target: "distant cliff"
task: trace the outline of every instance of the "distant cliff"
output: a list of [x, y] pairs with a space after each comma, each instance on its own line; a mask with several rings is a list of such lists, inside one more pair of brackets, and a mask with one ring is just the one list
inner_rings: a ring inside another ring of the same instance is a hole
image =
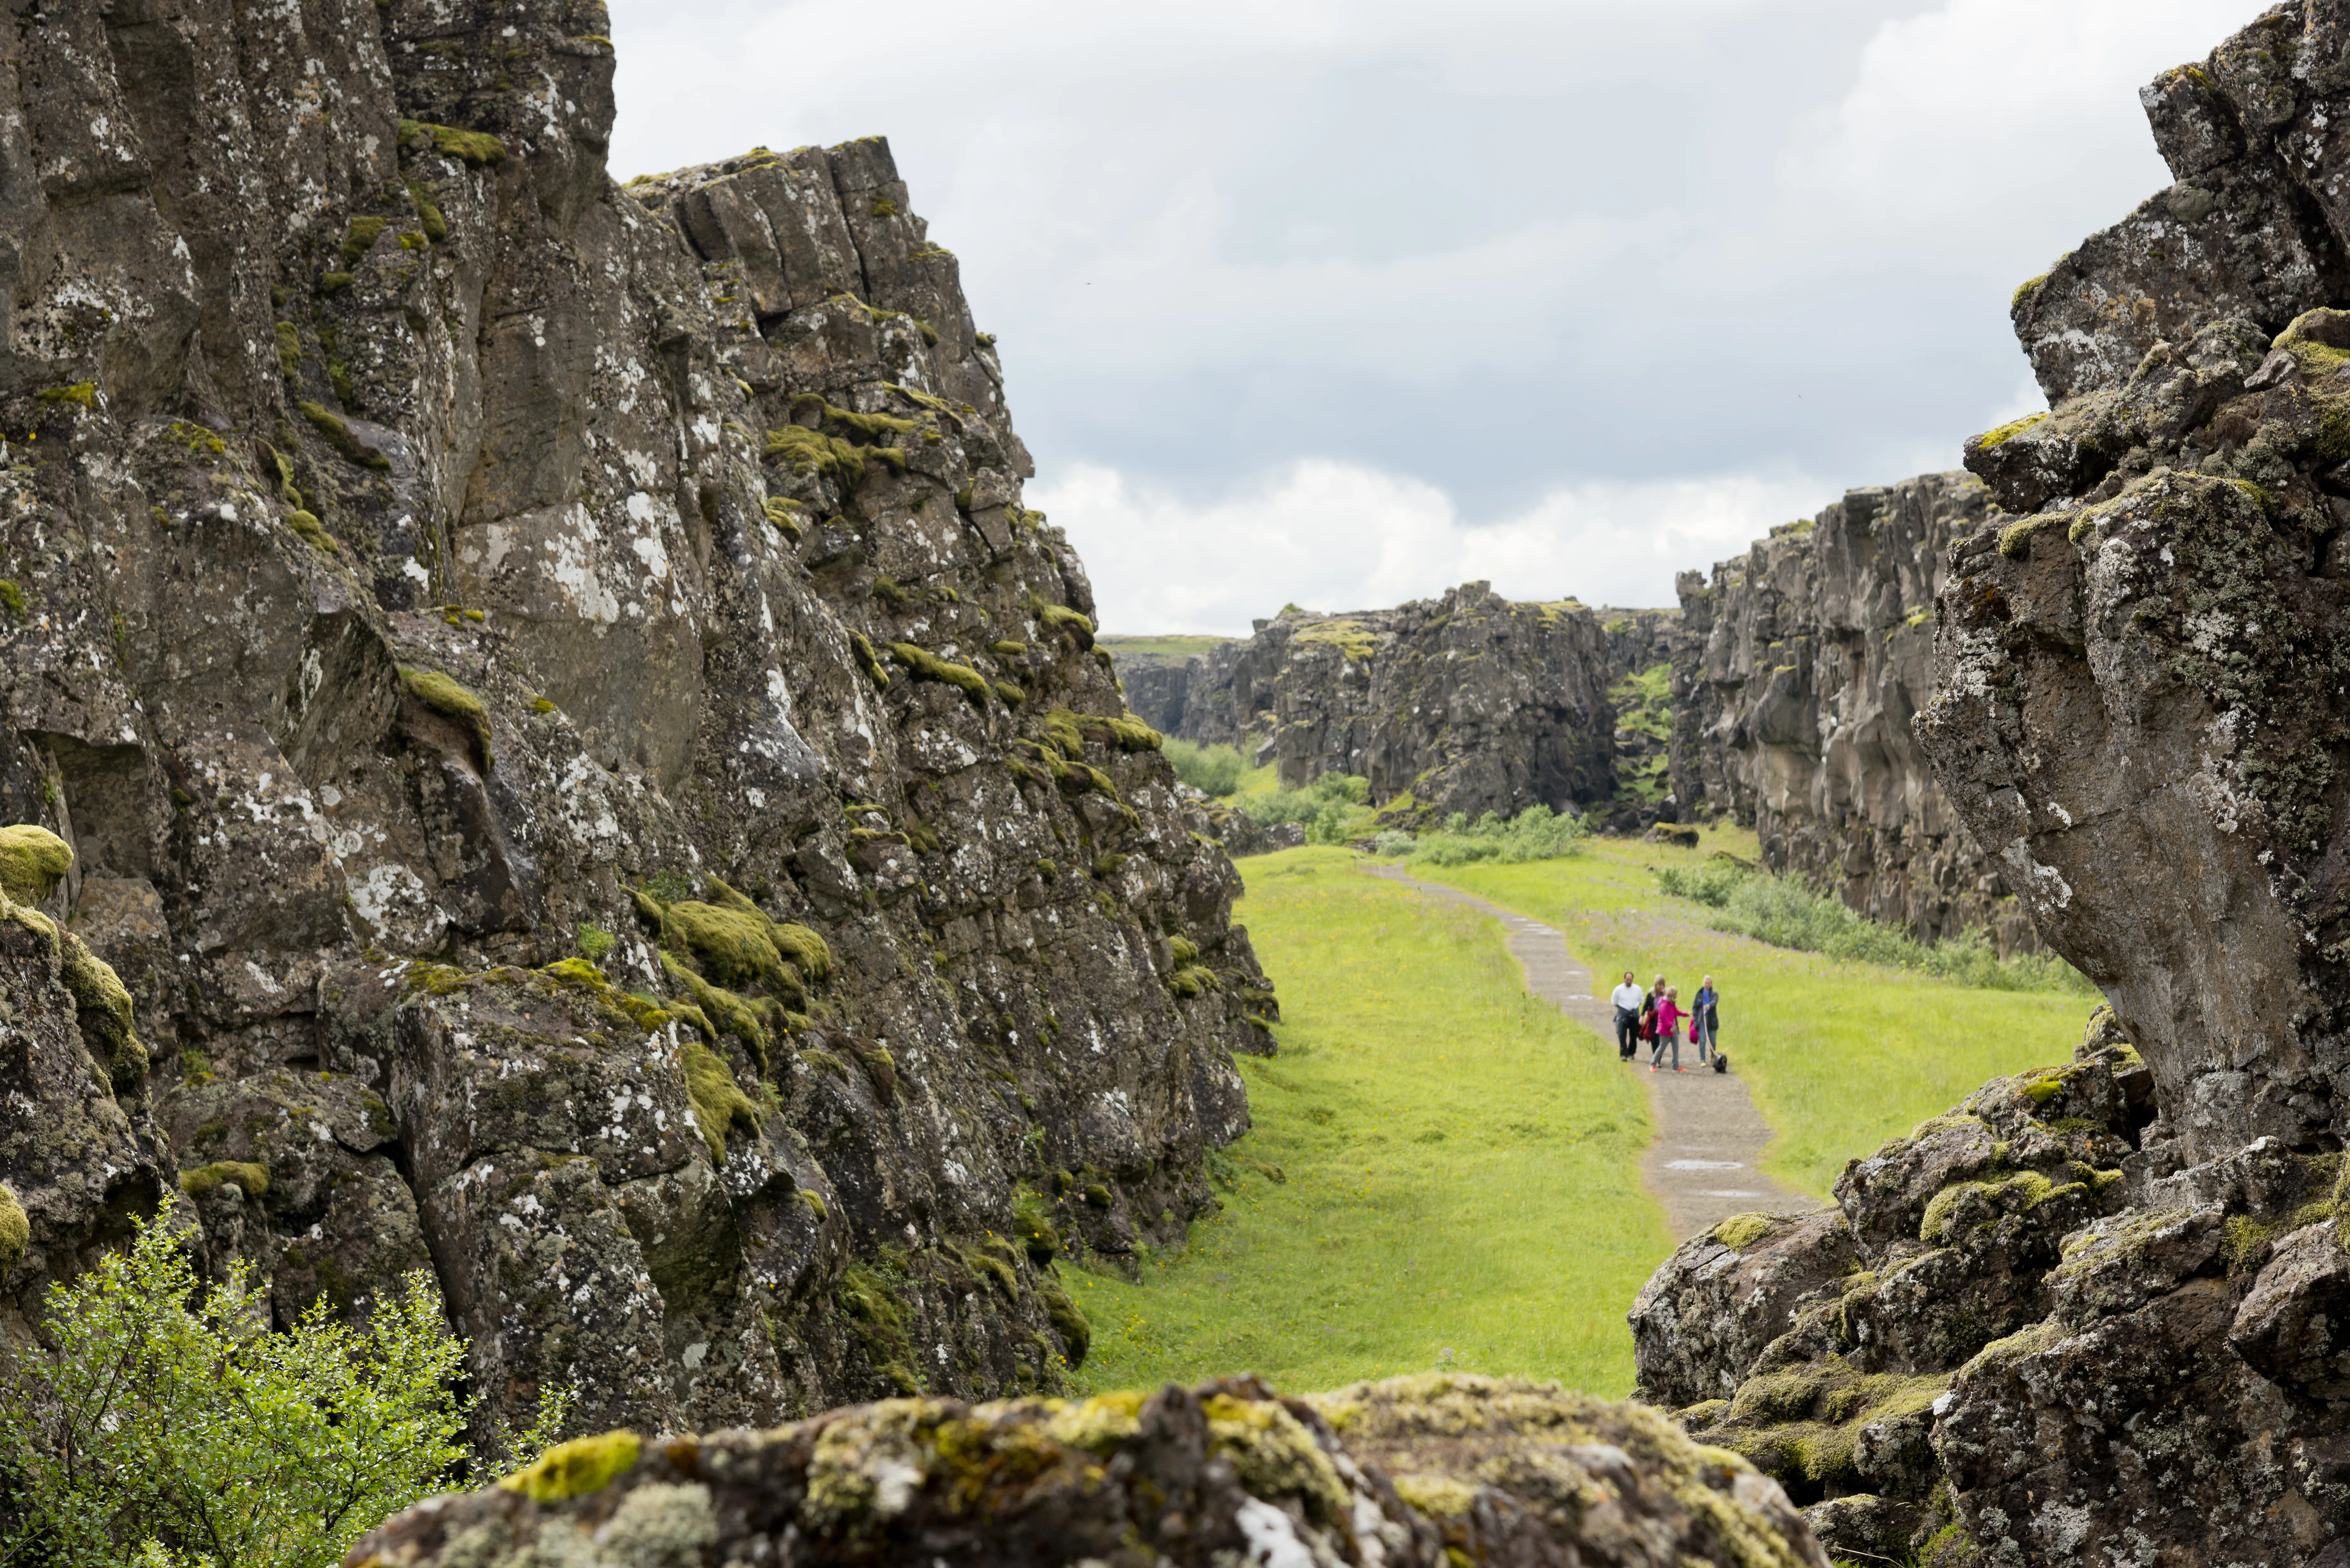
[[1672, 796], [1683, 822], [1725, 814], [1758, 830], [1766, 864], [1929, 942], [1970, 926], [1989, 926], [2002, 950], [2036, 948], [2031, 923], [1950, 809], [1911, 734], [1910, 717], [1930, 700], [1933, 611], [1951, 540], [1973, 533], [1995, 509], [1982, 483], [1959, 472], [1851, 492], [1810, 521], [1781, 526], [1741, 556], [1678, 578], [1682, 614], [1672, 647]]
[[[1329, 616], [1289, 607], [1246, 639], [1223, 644], [1182, 663], [1131, 659], [1119, 665], [1128, 703], [1139, 716], [1169, 733], [1199, 742], [1246, 744], [1253, 760], [1278, 763], [1282, 783], [1295, 787], [1332, 771], [1367, 776], [1373, 802], [1394, 808], [1399, 819], [1492, 811], [1509, 815], [1535, 804], [1576, 811], [1616, 795], [1610, 636], [1598, 613], [1575, 602], [1524, 603], [1502, 599], [1484, 583], [1469, 583], [1433, 600]], [[1618, 635], [1636, 644], [1648, 634], [1628, 624]]]

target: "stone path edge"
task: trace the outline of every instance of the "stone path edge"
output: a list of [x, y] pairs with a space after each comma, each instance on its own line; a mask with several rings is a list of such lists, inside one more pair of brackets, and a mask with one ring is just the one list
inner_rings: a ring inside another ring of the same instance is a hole
[[[1682, 1045], [1683, 1072], [1649, 1073], [1645, 1051], [1624, 1069], [1645, 1080], [1658, 1133], [1640, 1161], [1643, 1184], [1663, 1207], [1677, 1242], [1705, 1231], [1733, 1214], [1744, 1212], [1807, 1212], [1822, 1207], [1819, 1200], [1791, 1190], [1762, 1173], [1756, 1161], [1774, 1134], [1736, 1075], [1696, 1069], [1693, 1047]], [[1503, 926], [1510, 952], [1520, 961], [1529, 992], [1598, 1034], [1614, 1049], [1613, 1005], [1596, 994], [1589, 969], [1575, 959], [1559, 930], [1456, 888], [1411, 877], [1399, 867], [1366, 864], [1365, 872], [1436, 898], [1470, 907]]]

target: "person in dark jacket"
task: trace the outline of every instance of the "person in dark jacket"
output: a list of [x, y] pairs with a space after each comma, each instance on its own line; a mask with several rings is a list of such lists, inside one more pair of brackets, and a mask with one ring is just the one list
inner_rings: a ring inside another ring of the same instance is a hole
[[1718, 992], [1711, 974], [1705, 976], [1691, 1003], [1691, 1039], [1698, 1048], [1699, 1060], [1701, 1065], [1717, 1053], [1718, 1012]]

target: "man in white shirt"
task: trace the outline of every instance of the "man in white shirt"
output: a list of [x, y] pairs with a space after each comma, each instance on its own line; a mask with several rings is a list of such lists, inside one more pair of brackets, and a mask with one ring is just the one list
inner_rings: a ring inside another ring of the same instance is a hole
[[1633, 971], [1626, 971], [1622, 981], [1611, 993], [1611, 1001], [1614, 1006], [1620, 1060], [1630, 1060], [1635, 1054], [1639, 1013], [1647, 994], [1635, 981]]

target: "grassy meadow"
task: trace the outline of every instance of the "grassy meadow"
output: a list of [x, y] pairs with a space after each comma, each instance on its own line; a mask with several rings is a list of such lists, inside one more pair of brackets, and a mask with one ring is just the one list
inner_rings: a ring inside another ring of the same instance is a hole
[[1210, 635], [1109, 635], [1097, 636], [1097, 645], [1111, 649], [1114, 657], [1154, 657], [1177, 662], [1209, 651], [1232, 639]]
[[1752, 858], [1759, 852], [1752, 831], [1712, 826], [1697, 850], [1616, 839], [1593, 839], [1574, 857], [1523, 864], [1411, 867], [1413, 876], [1459, 888], [1562, 929], [1575, 956], [1592, 966], [1599, 994], [1629, 967], [1645, 984], [1660, 970], [1688, 998], [1709, 971], [1721, 992], [1722, 1043], [1765, 1118], [1779, 1133], [1762, 1162], [1768, 1172], [1791, 1187], [1825, 1199], [1846, 1161], [1950, 1107], [1991, 1077], [2065, 1059], [2079, 1038], [2095, 996], [1972, 989], [1905, 971], [1781, 949], [1702, 927], [1702, 909], [1659, 892], [1650, 866], [1696, 866], [1718, 847]]
[[1295, 1390], [1440, 1367], [1533, 1375], [1616, 1397], [1631, 1388], [1630, 1341], [1621, 1314], [1671, 1243], [1659, 1207], [1641, 1191], [1634, 1161], [1652, 1136], [1644, 1087], [1616, 1066], [1612, 1046], [1528, 996], [1495, 922], [1361, 875], [1350, 851], [1310, 847], [1244, 861], [1248, 895], [1239, 911], [1283, 997], [1279, 1056], [1243, 1060], [1256, 1128], [1224, 1156], [1224, 1211], [1194, 1224], [1185, 1249], [1145, 1258], [1139, 1286], [1106, 1273], [1070, 1271], [1071, 1287], [1094, 1325], [1093, 1350], [1078, 1377], [1089, 1388], [1123, 1387], [1246, 1368]]

